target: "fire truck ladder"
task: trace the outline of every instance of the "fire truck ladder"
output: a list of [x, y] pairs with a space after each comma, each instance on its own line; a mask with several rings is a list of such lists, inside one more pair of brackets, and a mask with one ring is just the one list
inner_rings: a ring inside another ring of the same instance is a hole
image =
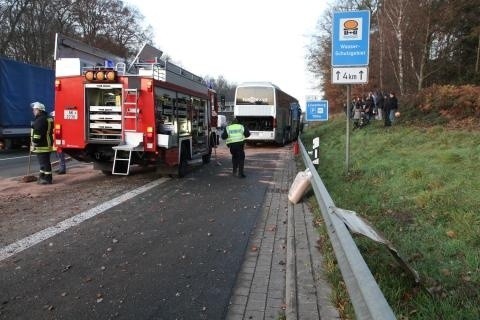
[[[138, 96], [138, 89], [124, 89], [124, 95], [125, 99], [123, 103], [122, 122], [123, 140], [120, 145], [113, 147], [115, 151], [113, 165], [112, 174], [117, 175], [128, 175], [130, 167], [132, 152], [137, 151], [143, 151], [143, 132], [137, 132], [139, 119]], [[126, 129], [126, 125], [127, 119], [134, 119], [134, 129]]]
[[[123, 107], [124, 107], [122, 120], [122, 124], [123, 132], [137, 132], [138, 128], [139, 117], [138, 98], [138, 89], [124, 89], [124, 98]], [[126, 119], [135, 119], [134, 124], [134, 129], [125, 129]]]
[[131, 132], [125, 132], [125, 142], [112, 148], [115, 150], [114, 157], [113, 165], [112, 174], [117, 175], [128, 175], [130, 167], [131, 162], [132, 152], [144, 151], [143, 140], [143, 133], [130, 131]]

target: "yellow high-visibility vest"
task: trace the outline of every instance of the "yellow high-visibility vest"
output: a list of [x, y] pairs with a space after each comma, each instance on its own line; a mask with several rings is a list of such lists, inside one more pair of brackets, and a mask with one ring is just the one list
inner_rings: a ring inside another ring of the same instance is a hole
[[226, 130], [227, 130], [228, 137], [226, 141], [226, 145], [227, 144], [244, 141], [245, 137], [244, 136], [244, 129], [243, 125], [239, 124], [232, 124], [228, 126], [227, 126]]

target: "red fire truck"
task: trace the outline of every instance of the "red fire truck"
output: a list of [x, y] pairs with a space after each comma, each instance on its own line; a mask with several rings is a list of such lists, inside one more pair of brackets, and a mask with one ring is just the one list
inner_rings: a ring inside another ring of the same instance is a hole
[[168, 168], [180, 176], [185, 175], [189, 163], [198, 162], [208, 163], [216, 142], [214, 130], [217, 122], [218, 103], [216, 93], [207, 86], [201, 78], [180, 67], [161, 59], [162, 51], [145, 44], [129, 67], [122, 59], [57, 33], [55, 50], [56, 68], [55, 93], [55, 124], [54, 135], [55, 145], [76, 160], [94, 163], [94, 168], [108, 174], [129, 175], [130, 165], [153, 166], [160, 168]]

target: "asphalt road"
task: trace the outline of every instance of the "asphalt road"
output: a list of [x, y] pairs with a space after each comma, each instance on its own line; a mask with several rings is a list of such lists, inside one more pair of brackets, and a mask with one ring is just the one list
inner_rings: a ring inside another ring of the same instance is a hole
[[[6, 151], [4, 150], [0, 151], [0, 178], [7, 178], [19, 176], [26, 175], [28, 170], [28, 164], [29, 154], [28, 150], [18, 149], [20, 150], [10, 150]], [[31, 172], [38, 172], [38, 167], [37, 160], [35, 156], [32, 156], [31, 167]]]
[[249, 236], [262, 209], [264, 197], [274, 172], [279, 153], [276, 147], [247, 149], [246, 179], [232, 178], [229, 159], [223, 158], [221, 166], [214, 161], [191, 172], [184, 179], [172, 179], [109, 210], [5, 260], [0, 263], [0, 319], [224, 319], [232, 288], [244, 256]]
[[[17, 149], [13, 150], [4, 150], [0, 151], [0, 178], [7, 178], [18, 177], [28, 175], [29, 169], [29, 151], [25, 149]], [[30, 161], [30, 174], [37, 175], [39, 170], [38, 160], [35, 154], [32, 154]], [[56, 168], [56, 164], [58, 161], [54, 151], [51, 155], [51, 159], [54, 170]], [[78, 162], [74, 160], [69, 158], [69, 164], [67, 164], [67, 170], [69, 165], [70, 166], [78, 165]]]

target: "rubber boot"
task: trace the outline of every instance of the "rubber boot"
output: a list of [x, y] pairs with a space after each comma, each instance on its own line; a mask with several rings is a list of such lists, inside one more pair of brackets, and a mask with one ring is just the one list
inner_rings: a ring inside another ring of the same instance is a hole
[[244, 178], [247, 176], [244, 173], [244, 166], [245, 165], [241, 164], [239, 166], [239, 176], [240, 178]]
[[40, 172], [39, 175], [37, 182], [37, 184], [41, 184], [41, 180], [42, 182], [45, 178], [45, 174], [42, 172]]
[[39, 183], [43, 185], [50, 184], [52, 184], [53, 180], [52, 178], [52, 174], [45, 174], [43, 178], [44, 179], [38, 180], [40, 181]]

